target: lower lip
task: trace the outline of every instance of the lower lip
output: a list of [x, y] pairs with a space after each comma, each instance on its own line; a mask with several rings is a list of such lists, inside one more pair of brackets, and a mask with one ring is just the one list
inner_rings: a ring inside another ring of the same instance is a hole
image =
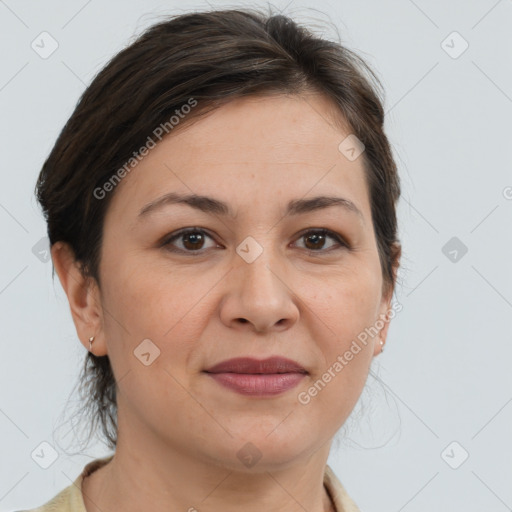
[[220, 373], [208, 373], [212, 378], [222, 385], [244, 395], [259, 396], [270, 396], [277, 395], [295, 387], [305, 377], [304, 373], [261, 374]]

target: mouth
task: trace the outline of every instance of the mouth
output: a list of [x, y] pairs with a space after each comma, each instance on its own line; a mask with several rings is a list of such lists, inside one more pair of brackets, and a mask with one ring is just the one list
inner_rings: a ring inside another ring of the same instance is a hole
[[275, 396], [291, 389], [299, 384], [308, 373], [300, 364], [287, 358], [277, 357], [273, 357], [263, 360], [259, 360], [251, 358], [239, 358], [227, 360], [217, 364], [204, 372], [222, 386], [240, 394], [256, 397]]

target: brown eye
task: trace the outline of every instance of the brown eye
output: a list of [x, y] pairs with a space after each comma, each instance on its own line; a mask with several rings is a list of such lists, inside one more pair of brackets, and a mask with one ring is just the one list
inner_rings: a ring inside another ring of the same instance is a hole
[[306, 241], [306, 248], [315, 250], [323, 248], [324, 245], [326, 240], [326, 236], [324, 234], [318, 233], [314, 233], [307, 235], [304, 237]]
[[[303, 233], [299, 239], [304, 241], [304, 249], [314, 252], [326, 252], [329, 250], [342, 247], [348, 248], [348, 245], [338, 234], [326, 229], [321, 229], [317, 230], [311, 230]], [[329, 244], [326, 249], [326, 243], [329, 239], [334, 240], [334, 244]]]
[[189, 233], [186, 233], [182, 235], [183, 244], [186, 249], [194, 250], [201, 249], [204, 242], [204, 235], [199, 232], [193, 232]]
[[[187, 253], [193, 255], [199, 255], [205, 253], [208, 248], [220, 247], [211, 236], [202, 229], [196, 228], [188, 228], [173, 234], [162, 243], [162, 246], [167, 248], [170, 252]], [[307, 230], [298, 239], [304, 241], [304, 245], [303, 249], [312, 252], [316, 252], [320, 254], [343, 248], [349, 249], [350, 247], [341, 236], [336, 233], [326, 229]], [[214, 243], [209, 247], [205, 246], [208, 238]]]
[[[207, 239], [214, 240], [211, 236], [207, 234], [204, 230], [195, 228], [188, 228], [190, 229], [183, 230], [170, 236], [167, 240], [162, 243], [162, 246], [173, 252], [203, 253]], [[212, 246], [216, 246], [215, 242]]]

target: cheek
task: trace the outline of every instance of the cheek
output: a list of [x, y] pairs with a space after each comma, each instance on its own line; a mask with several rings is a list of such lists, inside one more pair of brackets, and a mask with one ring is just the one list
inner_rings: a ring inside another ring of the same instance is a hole
[[345, 280], [341, 286], [331, 286], [323, 295], [318, 293], [308, 299], [311, 310], [310, 334], [318, 351], [316, 355], [321, 357], [322, 364], [315, 368], [315, 373], [299, 398], [299, 403], [305, 405], [305, 411], [309, 411], [310, 419], [314, 416], [321, 417], [325, 425], [331, 425], [334, 433], [345, 422], [360, 397], [368, 376], [370, 365], [373, 358], [373, 344], [371, 336], [367, 334], [369, 327], [373, 325], [378, 304], [376, 286], [367, 281], [359, 280], [354, 284]]
[[319, 320], [324, 322], [326, 328], [331, 331], [332, 337], [337, 337], [340, 341], [345, 340], [347, 335], [356, 335], [374, 322], [379, 309], [381, 298], [380, 290], [381, 282], [379, 275], [375, 273], [374, 269], [368, 266], [359, 268], [355, 271], [347, 271], [330, 274], [327, 279], [318, 280], [314, 283], [309, 280], [304, 280], [302, 285], [303, 299], [307, 306], [315, 313]]
[[318, 387], [323, 395], [322, 402], [336, 404], [332, 411], [334, 417], [355, 404], [365, 383], [373, 356], [374, 345], [372, 337], [375, 333], [371, 329], [378, 317], [381, 281], [369, 266], [349, 274], [348, 272], [330, 278], [328, 283], [317, 287], [315, 293], [311, 293], [311, 287], [304, 286], [306, 309], [306, 313], [310, 318], [311, 334], [322, 356], [323, 365], [317, 369], [316, 379], [320, 378], [325, 384], [320, 383]]
[[105, 324], [108, 339], [117, 339], [124, 349], [129, 348], [133, 351], [144, 339], [151, 339], [162, 352], [171, 345], [174, 360], [182, 359], [191, 347], [191, 341], [198, 339], [206, 321], [211, 314], [205, 311], [212, 307], [209, 293], [218, 281], [217, 273], [208, 273], [192, 278], [190, 273], [173, 271], [171, 267], [160, 268], [154, 261], [147, 264], [139, 261], [131, 266], [126, 258], [122, 264], [106, 272], [104, 304], [106, 309]]

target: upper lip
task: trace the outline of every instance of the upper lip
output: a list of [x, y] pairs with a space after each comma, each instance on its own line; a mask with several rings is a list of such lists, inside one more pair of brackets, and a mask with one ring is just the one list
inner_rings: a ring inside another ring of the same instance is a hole
[[298, 362], [282, 357], [272, 357], [262, 360], [246, 357], [240, 357], [223, 361], [209, 368], [205, 371], [209, 373], [232, 373], [255, 374], [297, 373], [308, 373]]

